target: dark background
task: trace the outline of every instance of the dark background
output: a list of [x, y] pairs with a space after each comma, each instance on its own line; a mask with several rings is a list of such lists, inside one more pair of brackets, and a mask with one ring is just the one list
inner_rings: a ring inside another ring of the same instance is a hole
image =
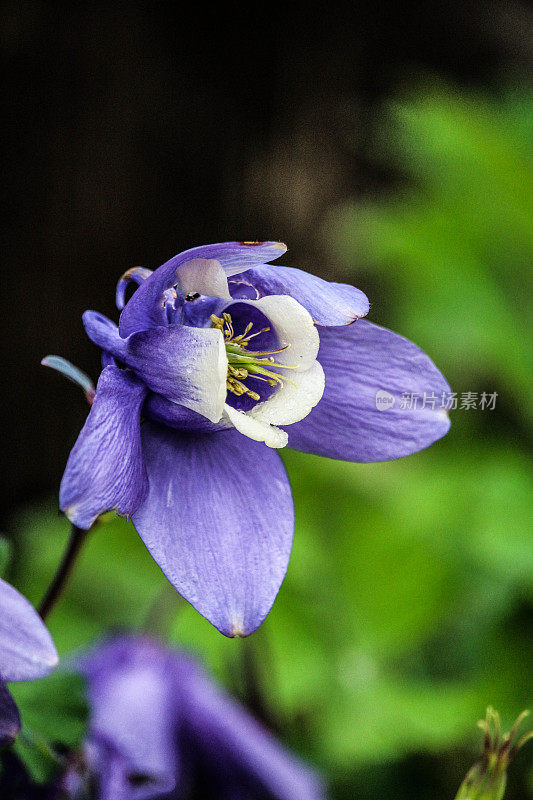
[[533, 16], [530, 4], [518, 2], [364, 2], [319, 12], [290, 3], [281, 12], [264, 6], [261, 18], [241, 9], [234, 15], [223, 6], [192, 8], [159, 4], [64, 4], [21, 0], [1, 4], [1, 47], [6, 77], [4, 83], [5, 143], [2, 288], [3, 411], [1, 421], [3, 515], [34, 495], [57, 490], [64, 462], [86, 412], [76, 390], [38, 364], [47, 353], [62, 354], [97, 378], [98, 355], [83, 334], [80, 315], [88, 307], [112, 314], [115, 281], [124, 270], [139, 263], [154, 268], [179, 250], [211, 241], [265, 239], [284, 239], [291, 248], [284, 261], [329, 276], [336, 268], [322, 242], [321, 227], [325, 210], [349, 197], [364, 196], [374, 185], [386, 185], [392, 176], [369, 163], [364, 154], [373, 136], [373, 109], [391, 92], [426, 70], [466, 86], [488, 86], [503, 70], [524, 73], [531, 69]]

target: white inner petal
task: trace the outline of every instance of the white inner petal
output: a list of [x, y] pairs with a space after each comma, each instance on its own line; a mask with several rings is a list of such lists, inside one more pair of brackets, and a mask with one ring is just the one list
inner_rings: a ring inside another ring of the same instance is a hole
[[203, 259], [197, 258], [184, 263], [177, 268], [176, 273], [179, 287], [182, 294], [198, 294], [206, 296], [218, 297], [231, 301], [226, 274], [220, 263], [214, 259]]
[[296, 371], [286, 371], [290, 380], [285, 379], [282, 386], [269, 398], [253, 407], [249, 413], [253, 418], [263, 422], [278, 425], [288, 425], [299, 421], [306, 417], [317, 404], [323, 395], [325, 384], [325, 378], [323, 370], [319, 362], [315, 361], [309, 370], [304, 372]]
[[[287, 349], [275, 355], [276, 362], [293, 366], [300, 370], [308, 370], [315, 360], [318, 353], [320, 341], [318, 332], [311, 316], [307, 310], [293, 298], [287, 295], [270, 295], [257, 300], [240, 300], [235, 302], [247, 304], [256, 307], [268, 318], [280, 341], [281, 346], [288, 346]], [[225, 309], [231, 314], [231, 305]]]
[[244, 435], [256, 441], [264, 442], [268, 446], [272, 448], [280, 448], [285, 447], [288, 441], [288, 434], [276, 427], [253, 417], [248, 413], [237, 410], [226, 404], [224, 406], [224, 413], [238, 431]]
[[216, 350], [208, 348], [198, 356], [191, 358], [190, 365], [187, 369], [187, 378], [194, 387], [195, 391], [190, 401], [184, 399], [179, 403], [201, 414], [214, 423], [218, 422], [222, 417], [226, 395], [226, 385], [228, 362], [222, 332], [212, 329], [197, 329], [197, 331], [207, 338], [216, 337]]

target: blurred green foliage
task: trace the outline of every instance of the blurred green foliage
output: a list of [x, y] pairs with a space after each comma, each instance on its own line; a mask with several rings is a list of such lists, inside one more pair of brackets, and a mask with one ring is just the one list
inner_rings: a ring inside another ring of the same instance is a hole
[[10, 688], [19, 708], [23, 709], [23, 729], [15, 744], [15, 748], [20, 757], [24, 760], [35, 780], [42, 782], [50, 778], [61, 764], [64, 748], [76, 748], [82, 740], [85, 732], [88, 711], [85, 696], [85, 686], [80, 676], [61, 667], [55, 673], [39, 681], [13, 684]]
[[[531, 332], [533, 237], [533, 101], [527, 92], [489, 99], [441, 86], [425, 87], [395, 100], [377, 124], [381, 134], [370, 157], [397, 176], [396, 185], [382, 195], [334, 211], [327, 227], [328, 246], [336, 250], [345, 278], [369, 292], [372, 303], [370, 318], [413, 339], [434, 358], [455, 391], [499, 392], [495, 410], [456, 410], [450, 435], [429, 450], [395, 463], [364, 465], [333, 462], [293, 452], [283, 454], [293, 486], [297, 518], [294, 549], [287, 577], [265, 625], [248, 640], [227, 640], [177, 597], [148, 555], [131, 525], [108, 518], [91, 534], [66, 592], [50, 617], [50, 629], [61, 653], [70, 653], [111, 628], [146, 629], [198, 653], [223, 683], [262, 714], [287, 742], [327, 772], [335, 796], [397, 800], [453, 796], [473, 757], [456, 749], [476, 745], [474, 724], [490, 703], [500, 709], [507, 725], [533, 700], [533, 572], [531, 436], [533, 425], [532, 339]], [[15, 523], [15, 556], [9, 577], [34, 603], [42, 596], [68, 536], [68, 525], [48, 506], [27, 510]], [[70, 718], [70, 740], [81, 736], [79, 697], [72, 691], [74, 713], [65, 710], [69, 691], [36, 704], [38, 689], [21, 688], [16, 696], [29, 727], [50, 742], [60, 737], [56, 711]], [[509, 799], [523, 797], [528, 760], [520, 760], [510, 780]], [[444, 776], [435, 764], [447, 764]]]
[[[335, 211], [329, 243], [353, 275], [353, 264], [358, 264], [358, 274], [366, 272], [388, 301], [385, 321], [429, 348], [439, 366], [447, 367], [455, 388], [469, 390], [488, 380], [506, 391], [500, 400], [516, 417], [516, 423], [530, 435], [533, 418], [532, 367], [533, 363], [532, 310], [533, 282], [533, 95], [525, 90], [492, 98], [463, 94], [448, 87], [425, 86], [407, 97], [394, 100], [378, 123], [381, 134], [370, 156], [404, 178], [385, 195]], [[378, 307], [379, 296], [371, 298]]]

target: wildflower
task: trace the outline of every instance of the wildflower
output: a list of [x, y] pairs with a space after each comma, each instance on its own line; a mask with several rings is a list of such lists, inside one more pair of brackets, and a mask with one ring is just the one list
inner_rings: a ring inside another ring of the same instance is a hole
[[5, 682], [34, 680], [50, 673], [57, 664], [58, 660], [55, 648], [49, 633], [32, 605], [16, 590], [0, 578], [0, 748], [13, 742], [20, 730], [21, 723], [18, 709], [5, 684]]
[[[450, 423], [444, 410], [429, 407], [406, 409], [399, 403], [402, 392], [448, 394], [450, 388], [430, 359], [410, 341], [361, 319], [368, 311], [368, 299], [355, 287], [325, 281], [294, 268], [272, 266], [267, 263], [285, 252], [285, 245], [267, 242], [208, 245], [181, 253], [152, 273], [142, 267], [127, 271], [117, 285], [117, 304], [121, 312], [119, 325], [90, 310], [83, 317], [88, 336], [102, 349], [103, 368], [94, 397], [82, 373], [79, 383], [94, 404], [69, 458], [60, 491], [60, 507], [76, 526], [86, 529], [109, 508], [129, 517], [155, 560], [176, 589], [226, 636], [246, 636], [261, 624], [271, 607], [287, 569], [294, 527], [292, 496], [284, 467], [274, 450], [286, 446], [334, 458], [363, 462], [399, 458], [427, 446], [447, 432]], [[132, 281], [139, 286], [126, 304], [126, 286]], [[76, 381], [76, 370], [62, 364], [60, 370]], [[387, 409], [379, 407], [377, 397], [387, 396]]]
[[533, 732], [526, 733], [516, 742], [514, 741], [521, 723], [529, 715], [528, 711], [523, 711], [516, 720], [509, 733], [501, 736], [499, 714], [489, 707], [486, 714], [486, 719], [478, 723], [484, 734], [483, 752], [482, 757], [469, 771], [456, 796], [456, 800], [503, 800], [505, 792], [507, 777], [507, 769], [511, 760], [521, 747], [533, 737]]
[[81, 659], [79, 668], [87, 681], [90, 715], [88, 739], [84, 748], [85, 768], [65, 775], [64, 786], [76, 787], [81, 797], [83, 788], [96, 785], [89, 794], [99, 800], [147, 800], [163, 795], [167, 798], [184, 798], [193, 790], [204, 796], [222, 798], [247, 797], [284, 800], [321, 800], [324, 796], [322, 783], [316, 774], [287, 751], [246, 711], [214, 684], [196, 661], [180, 651], [172, 651], [147, 638], [129, 636], [109, 640]]

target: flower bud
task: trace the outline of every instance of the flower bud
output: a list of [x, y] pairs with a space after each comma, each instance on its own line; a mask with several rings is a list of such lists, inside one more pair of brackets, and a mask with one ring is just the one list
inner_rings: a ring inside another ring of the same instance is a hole
[[514, 742], [519, 727], [524, 718], [528, 715], [530, 711], [525, 711], [520, 714], [509, 733], [501, 736], [499, 714], [489, 707], [486, 714], [486, 718], [478, 723], [484, 733], [483, 752], [481, 759], [471, 768], [460, 787], [455, 800], [503, 800], [506, 786], [508, 765], [516, 753], [529, 739], [533, 738], [533, 731], [525, 734], [515, 743]]

